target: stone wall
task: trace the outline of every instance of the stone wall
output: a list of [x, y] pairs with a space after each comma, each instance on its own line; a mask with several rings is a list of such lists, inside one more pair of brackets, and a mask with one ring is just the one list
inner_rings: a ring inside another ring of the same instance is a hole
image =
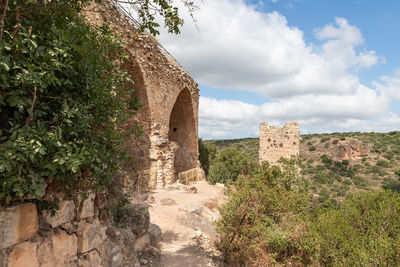
[[281, 157], [285, 158], [289, 158], [293, 155], [299, 155], [300, 132], [299, 128], [299, 124], [295, 122], [291, 122], [286, 124], [281, 128], [274, 126], [269, 126], [267, 121], [260, 124], [260, 136], [259, 143], [260, 141], [259, 158], [260, 162], [263, 161], [268, 161], [272, 163], [277, 163]]
[[140, 191], [144, 191], [163, 187], [176, 181], [180, 172], [199, 167], [198, 156], [198, 121], [199, 89], [197, 84], [190, 76], [160, 45], [154, 37], [146, 33], [138, 32], [129, 20], [125, 17], [111, 4], [104, 3], [102, 4], [95, 4], [84, 13], [91, 23], [98, 25], [106, 23], [117, 33], [122, 34], [123, 38], [127, 45], [127, 52], [130, 60], [124, 65], [134, 82], [132, 89], [133, 95], [137, 96], [142, 105], [139, 111], [127, 124], [125, 128], [130, 129], [138, 123], [142, 129], [142, 133], [139, 137], [134, 133], [126, 141], [126, 145], [137, 164], [123, 176], [121, 183], [127, 188], [137, 185]]
[[154, 263], [160, 257], [160, 251], [157, 244], [160, 240], [161, 232], [157, 226], [149, 224], [149, 215], [146, 207], [141, 204], [132, 204], [124, 207], [128, 223], [122, 224], [117, 227], [109, 220], [101, 220], [101, 211], [96, 203], [98, 199], [91, 193], [87, 199], [78, 198], [74, 200], [63, 200], [59, 205], [59, 209], [53, 217], [50, 212], [38, 213], [37, 207], [34, 202], [26, 202], [7, 207], [0, 208], [0, 267], [56, 267], [71, 266], [94, 267], [102, 266], [106, 267], [117, 266], [154, 266], [141, 263], [139, 259], [144, 259], [150, 255]]

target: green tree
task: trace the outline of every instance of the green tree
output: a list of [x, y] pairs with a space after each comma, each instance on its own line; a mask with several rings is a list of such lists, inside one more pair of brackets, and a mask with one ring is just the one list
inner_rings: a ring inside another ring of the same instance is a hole
[[216, 154], [216, 146], [212, 145], [207, 145], [203, 142], [201, 138], [199, 140], [198, 138], [199, 156], [199, 160], [201, 164], [201, 166], [205, 172], [206, 175], [208, 175], [210, 165], [213, 159], [215, 158]]
[[249, 164], [247, 157], [234, 147], [230, 147], [221, 151], [214, 161], [209, 170], [209, 174], [207, 180], [212, 183], [228, 183], [236, 180], [240, 174], [245, 173]]

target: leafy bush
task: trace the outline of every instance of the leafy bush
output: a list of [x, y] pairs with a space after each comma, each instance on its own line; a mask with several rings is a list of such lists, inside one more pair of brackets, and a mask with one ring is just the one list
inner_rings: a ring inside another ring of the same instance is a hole
[[322, 138], [321, 138], [320, 142], [323, 143], [331, 139], [329, 138], [331, 137], [324, 137]]
[[103, 187], [109, 183], [117, 168], [126, 161], [122, 159], [122, 139], [121, 128], [127, 117], [132, 114], [138, 106], [136, 101], [131, 95], [128, 76], [121, 69], [119, 64], [125, 60], [123, 44], [105, 27], [94, 27], [87, 24], [79, 12], [83, 6], [81, 1], [55, 1], [39, 4], [34, 1], [10, 1], [0, 51], [0, 107], [1, 111], [0, 152], [0, 199], [7, 202], [16, 197], [23, 197], [29, 194], [40, 199], [45, 184], [51, 182], [55, 189], [66, 192], [80, 192], [90, 188]]
[[207, 178], [208, 181], [214, 184], [218, 182], [219, 183], [228, 183], [237, 179], [240, 174], [244, 173], [247, 169], [249, 163], [245, 155], [233, 147], [222, 150], [219, 155], [218, 155], [213, 163], [210, 167], [209, 174]]
[[326, 166], [330, 166], [332, 163], [333, 162], [332, 159], [331, 159], [325, 154], [321, 156], [322, 163], [323, 162]]
[[199, 154], [199, 160], [204, 171], [207, 176], [208, 174], [210, 165], [212, 160], [215, 158], [216, 154], [216, 148], [214, 145], [210, 145], [206, 144], [201, 139], [198, 140]]
[[336, 140], [332, 140], [334, 141], [331, 143], [336, 144], [340, 141], [338, 139], [334, 139]]
[[315, 151], [316, 149], [316, 147], [314, 146], [310, 146], [309, 149], [309, 151]]
[[308, 241], [316, 249], [314, 255], [317, 262], [323, 266], [398, 266], [400, 263], [400, 254], [398, 249], [400, 244], [400, 220], [397, 219], [400, 214], [400, 195], [389, 191], [381, 191], [370, 193], [361, 193], [351, 196], [341, 204], [339, 209], [329, 209], [311, 220], [309, 232]]
[[217, 224], [217, 231], [221, 236], [220, 247], [225, 257], [226, 262], [231, 266], [253, 266], [270, 265], [277, 262], [283, 262], [288, 260], [296, 262], [296, 254], [307, 254], [306, 248], [300, 246], [296, 230], [300, 230], [296, 223], [299, 214], [303, 213], [307, 208], [308, 199], [303, 182], [297, 174], [293, 165], [287, 167], [283, 172], [278, 168], [265, 163], [257, 166], [249, 175], [242, 176], [236, 181], [234, 190], [228, 191], [229, 201], [221, 207], [221, 218]]

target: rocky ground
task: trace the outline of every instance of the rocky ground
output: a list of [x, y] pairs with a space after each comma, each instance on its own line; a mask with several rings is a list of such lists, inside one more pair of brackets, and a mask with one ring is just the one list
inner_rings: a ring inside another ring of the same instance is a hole
[[160, 226], [162, 233], [162, 239], [160, 243], [161, 251], [161, 266], [166, 267], [179, 266], [192, 267], [215, 266], [221, 266], [220, 256], [215, 247], [215, 243], [217, 236], [213, 222], [218, 218], [219, 214], [218, 208], [224, 200], [224, 185], [210, 185], [205, 181], [201, 181], [191, 186], [187, 186], [180, 184], [175, 184], [170, 186], [165, 190], [161, 190], [150, 193], [147, 202], [150, 206], [149, 210], [152, 223]]

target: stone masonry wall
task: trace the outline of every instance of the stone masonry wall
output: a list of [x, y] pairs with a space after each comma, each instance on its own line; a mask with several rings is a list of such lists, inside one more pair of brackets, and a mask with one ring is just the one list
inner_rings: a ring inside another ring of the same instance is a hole
[[260, 162], [263, 161], [268, 161], [272, 163], [276, 163], [281, 157], [285, 158], [289, 158], [293, 155], [299, 155], [299, 149], [300, 137], [299, 124], [295, 122], [291, 122], [286, 124], [281, 128], [274, 126], [269, 126], [267, 121], [260, 124], [260, 136], [259, 143], [260, 141], [259, 158]]
[[146, 208], [141, 204], [130, 204], [124, 208], [128, 223], [117, 227], [109, 220], [102, 219], [100, 206], [96, 204], [100, 199], [91, 193], [87, 199], [78, 197], [74, 200], [64, 200], [59, 203], [60, 208], [53, 217], [50, 212], [39, 213], [35, 203], [29, 201], [6, 207], [0, 207], [0, 267], [72, 267], [76, 266], [85, 267], [103, 267], [148, 266], [156, 266], [152, 265], [143, 264], [140, 260], [151, 254], [155, 260], [160, 257], [160, 251], [158, 246], [161, 236], [161, 231], [158, 226], [149, 223], [149, 215]]

